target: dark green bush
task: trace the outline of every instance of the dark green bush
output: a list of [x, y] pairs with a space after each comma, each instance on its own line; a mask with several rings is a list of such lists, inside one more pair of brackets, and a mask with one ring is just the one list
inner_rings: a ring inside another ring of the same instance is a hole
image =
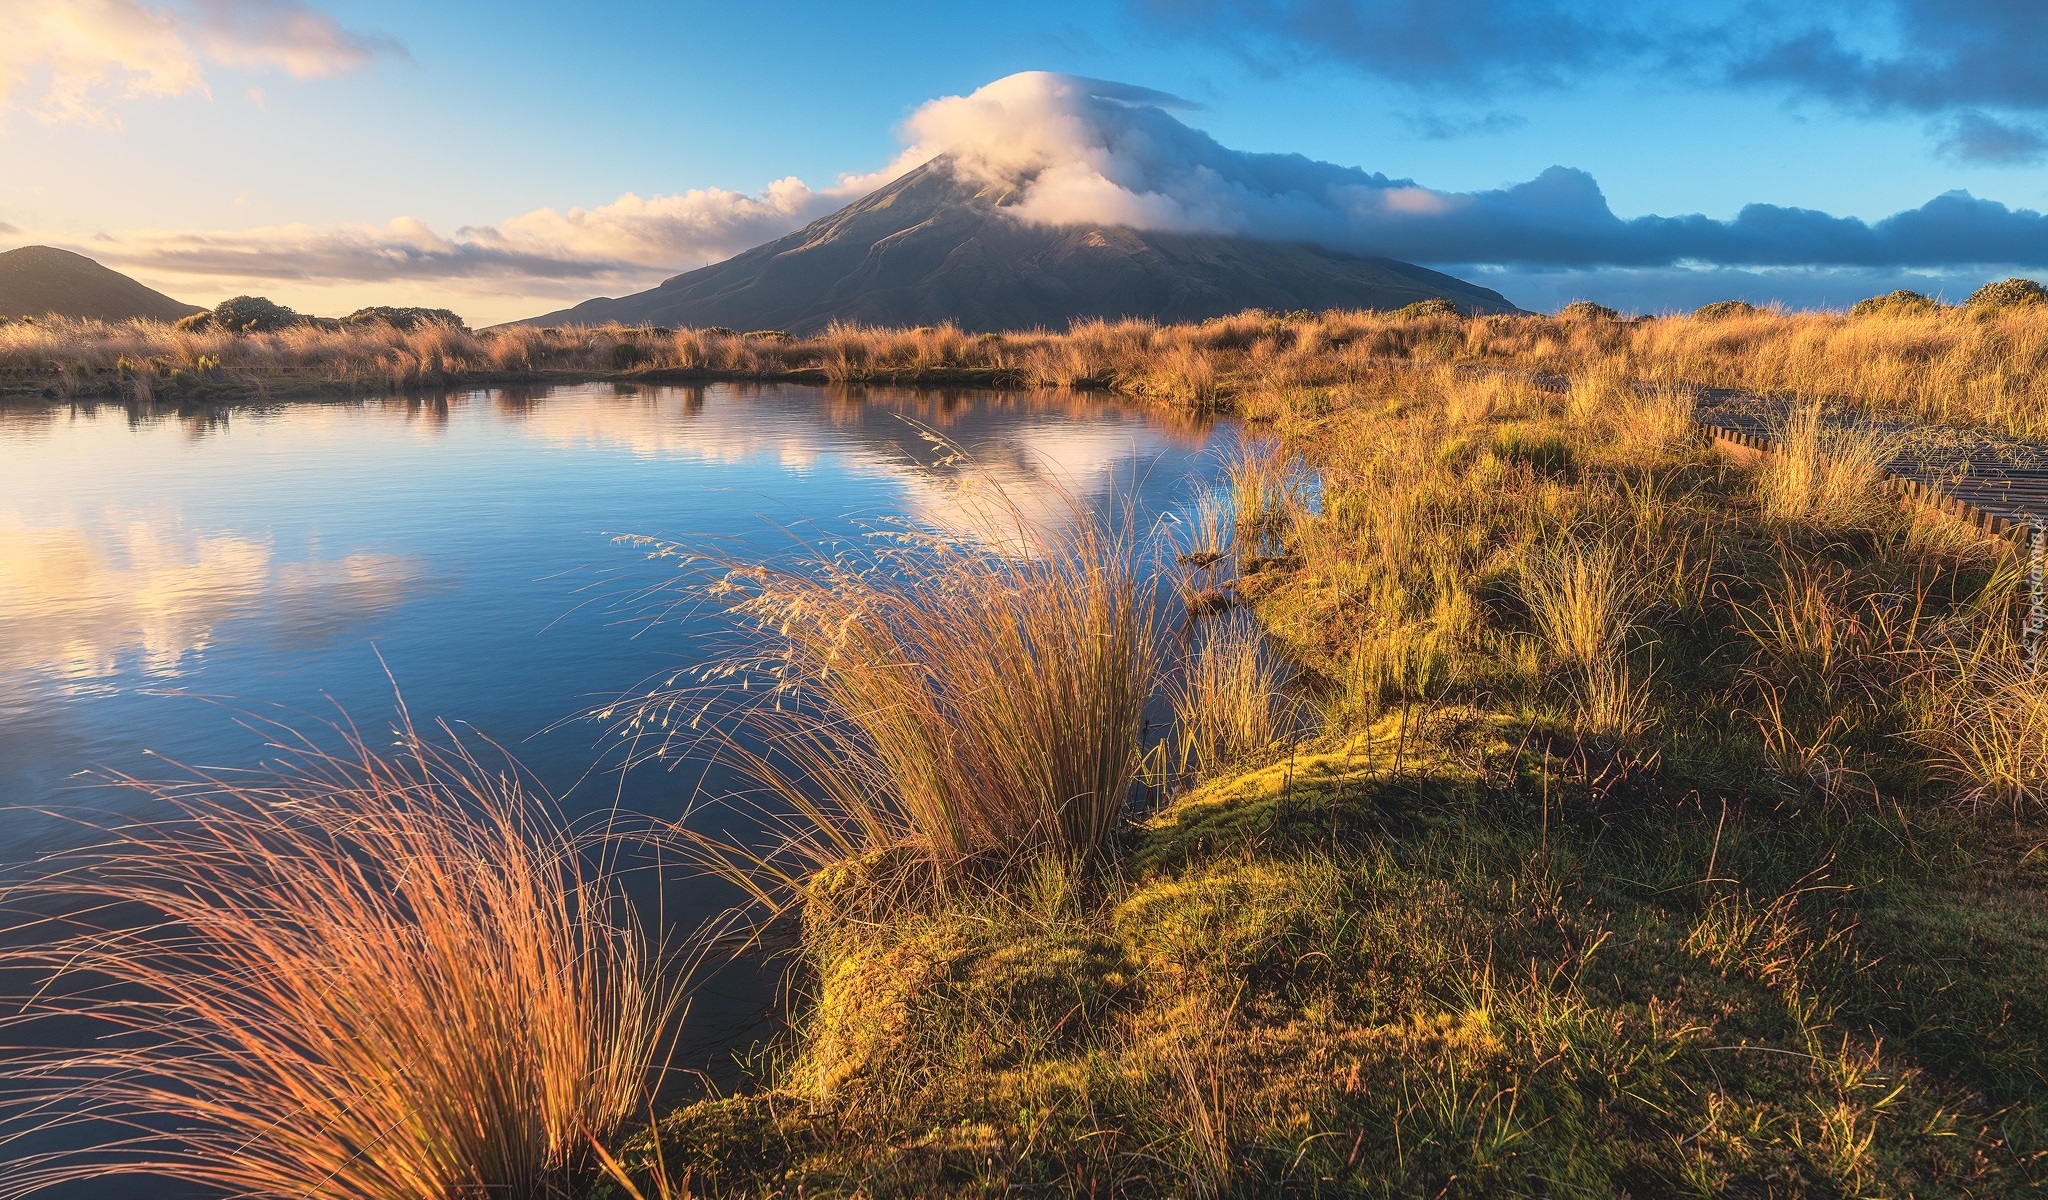
[[1692, 315], [1695, 319], [1711, 321], [1733, 317], [1752, 315], [1762, 311], [1759, 307], [1745, 301], [1732, 299], [1708, 303], [1695, 310]]
[[1398, 318], [1413, 319], [1441, 316], [1462, 317], [1466, 315], [1465, 311], [1452, 301], [1438, 296], [1410, 304], [1395, 310], [1393, 315]]
[[1559, 310], [1558, 317], [1565, 320], [1579, 320], [1586, 321], [1599, 320], [1610, 321], [1619, 319], [1620, 315], [1617, 310], [1588, 300], [1578, 300], [1568, 304]]
[[1966, 306], [1972, 308], [1998, 308], [2030, 305], [2048, 302], [2048, 289], [2034, 279], [2011, 277], [2003, 280], [1987, 283], [1973, 292], [1966, 302]]
[[342, 326], [361, 326], [380, 323], [390, 325], [400, 330], [410, 332], [423, 325], [440, 324], [467, 331], [468, 327], [459, 315], [449, 309], [393, 306], [372, 306], [359, 309], [340, 320]]
[[209, 312], [192, 315], [179, 321], [175, 327], [182, 330], [220, 330], [233, 333], [251, 333], [274, 332], [308, 323], [314, 320], [263, 297], [243, 295], [222, 302]]
[[1937, 307], [1935, 300], [1921, 293], [1905, 289], [1897, 289], [1883, 296], [1870, 297], [1856, 303], [1850, 310], [1850, 315], [1859, 317], [1893, 313], [1914, 313], [1931, 311]]

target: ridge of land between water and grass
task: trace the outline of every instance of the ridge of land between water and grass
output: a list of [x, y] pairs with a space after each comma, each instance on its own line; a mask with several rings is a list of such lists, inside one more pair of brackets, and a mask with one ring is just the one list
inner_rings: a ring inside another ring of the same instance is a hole
[[[761, 633], [766, 650], [620, 712], [622, 730], [677, 728], [725, 695], [779, 750], [748, 765], [786, 803], [788, 840], [740, 845], [678, 830], [684, 851], [752, 892], [743, 932], [789, 950], [789, 1028], [746, 1059], [747, 1083], [598, 1130], [569, 1190], [600, 1196], [1638, 1196], [2005, 1196], [2048, 1187], [2048, 685], [2024, 659], [2019, 547], [1938, 506], [1900, 504], [1891, 473], [1998, 434], [1960, 461], [2028, 465], [2048, 322], [2027, 313], [1825, 320], [1770, 314], [1666, 323], [1258, 314], [1176, 329], [1103, 326], [1033, 343], [1046, 384], [1103, 385], [1176, 409], [1232, 412], [1257, 434], [1221, 488], [1193, 497], [1161, 535], [1162, 605], [1142, 604], [1144, 539], [1088, 524], [1032, 554], [983, 556], [916, 529], [782, 572], [666, 545], [697, 591]], [[1842, 355], [1909, 342], [1978, 388], [1973, 406], [1942, 407]], [[1755, 397], [1701, 396], [1745, 338]], [[1163, 747], [1148, 742], [1132, 698], [1158, 692], [1174, 717]], [[944, 334], [866, 332], [841, 346], [911, 350]], [[1717, 445], [1700, 424], [1758, 420]], [[793, 683], [811, 699], [797, 710], [769, 703]], [[1772, 454], [1729, 453], [1760, 433]]]
[[611, 379], [681, 382], [781, 379], [828, 383], [1097, 389], [1194, 409], [1211, 409], [1249, 395], [1300, 390], [1299, 403], [1385, 361], [1520, 368], [1561, 378], [1590, 374], [1702, 389], [1731, 389], [1808, 401], [1839, 399], [1877, 414], [2032, 438], [2048, 432], [2048, 304], [2007, 307], [1884, 309], [1852, 315], [1755, 310], [1624, 320], [1578, 314], [1465, 316], [1439, 305], [1397, 312], [1246, 313], [1180, 326], [1137, 320], [1077, 322], [1070, 330], [969, 335], [949, 326], [890, 329], [840, 325], [801, 339], [776, 330], [664, 329], [625, 326], [505, 327], [476, 331], [428, 320], [408, 328], [377, 322], [335, 327], [304, 325], [253, 333], [53, 319], [0, 325], [0, 394], [31, 398], [241, 402], [315, 393], [365, 395], [399, 389]]

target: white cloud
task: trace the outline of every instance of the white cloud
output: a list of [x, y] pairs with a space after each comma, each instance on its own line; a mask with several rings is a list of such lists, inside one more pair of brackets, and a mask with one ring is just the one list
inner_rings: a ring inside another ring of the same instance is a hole
[[874, 175], [844, 177], [832, 187], [816, 190], [793, 176], [773, 182], [756, 195], [712, 188], [648, 197], [630, 193], [595, 208], [537, 209], [491, 225], [462, 227], [443, 235], [415, 218], [401, 217], [382, 224], [286, 225], [223, 231], [128, 230], [69, 242], [70, 247], [118, 269], [135, 271], [174, 295], [204, 297], [251, 291], [290, 295], [293, 288], [319, 288], [322, 301], [286, 301], [314, 310], [390, 301], [397, 291], [405, 302], [446, 303], [479, 321], [508, 320], [602, 291], [638, 291], [677, 271], [717, 261], [797, 228], [841, 207], [893, 178], [899, 164]]
[[[1590, 174], [1558, 166], [1499, 190], [1458, 193], [1292, 154], [1256, 154], [1227, 148], [1174, 115], [1189, 105], [1168, 95], [1123, 84], [1029, 71], [920, 107], [903, 126], [907, 148], [885, 169], [818, 189], [790, 176], [751, 194], [712, 187], [647, 197], [631, 193], [592, 208], [542, 209], [443, 234], [408, 216], [377, 225], [283, 226], [220, 232], [134, 231], [70, 240], [74, 248], [197, 300], [256, 290], [319, 312], [370, 302], [443, 303], [478, 320], [509, 320], [592, 296], [636, 290], [800, 228], [924, 161], [947, 154], [968, 178], [998, 190], [1017, 219], [1052, 224], [1083, 223], [1309, 242], [1498, 278], [1511, 298], [1536, 305], [1565, 290], [1608, 281], [1645, 307], [1710, 288], [1780, 286], [1803, 297], [1798, 271], [1832, 273], [1826, 295], [1846, 294], [1864, 274], [1907, 271], [1961, 278], [1986, 265], [2048, 267], [2048, 217], [1957, 192], [1875, 222], [1765, 204], [1751, 204], [1729, 221], [1699, 215], [1618, 217]], [[292, 25], [243, 22], [240, 45], [323, 45]], [[64, 0], [82, 12], [128, 0]], [[1748, 272], [1739, 279], [1713, 277], [1697, 269]]]
[[113, 106], [120, 101], [208, 93], [207, 68], [211, 65], [244, 70], [278, 70], [301, 79], [358, 69], [379, 56], [404, 54], [395, 41], [346, 30], [328, 16], [293, 0], [191, 0], [183, 5], [149, 5], [137, 0], [8, 0], [0, 5], [0, 112], [23, 110], [46, 124], [79, 123], [112, 127], [119, 122]]
[[1023, 219], [1049, 224], [1101, 223], [1164, 231], [1213, 233], [1318, 243], [1334, 249], [1430, 264], [1491, 264], [1542, 268], [1716, 266], [1769, 267], [1931, 267], [1985, 263], [2048, 265], [2048, 217], [1954, 191], [1875, 223], [1768, 204], [1752, 204], [1725, 222], [1699, 215], [1620, 217], [1612, 212], [1595, 178], [1580, 170], [1554, 166], [1528, 181], [1489, 191], [1455, 193], [1294, 154], [1247, 153], [1226, 147], [1174, 117], [1175, 98], [1115, 83], [1033, 71], [999, 80], [972, 94], [929, 102], [907, 125], [923, 154], [950, 153], [977, 179], [1013, 190], [1012, 211]]

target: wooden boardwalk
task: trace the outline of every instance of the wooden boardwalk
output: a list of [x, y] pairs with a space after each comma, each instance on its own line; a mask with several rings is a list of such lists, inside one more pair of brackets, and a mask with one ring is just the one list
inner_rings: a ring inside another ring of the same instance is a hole
[[[1890, 485], [1900, 494], [1943, 511], [1992, 534], [2006, 536], [2025, 542], [2034, 527], [2048, 523], [2048, 466], [1969, 456], [1944, 460], [1893, 462], [1887, 469]], [[1771, 423], [1760, 418], [1708, 412], [1695, 421], [1702, 432], [1724, 447], [1754, 453], [1775, 453], [1778, 448]]]
[[[1930, 449], [1923, 446], [1892, 461], [1886, 468], [1890, 486], [1903, 496], [1946, 512], [1991, 534], [2009, 537], [2025, 544], [2035, 526], [2048, 526], [2048, 445], [1971, 431]], [[1713, 441], [1740, 454], [1775, 453], [1777, 425], [1791, 409], [1788, 401], [1725, 388], [1680, 386], [1694, 396], [1696, 428]], [[1455, 368], [1461, 373], [1514, 375], [1528, 380], [1541, 391], [1568, 392], [1572, 379], [1561, 373], [1480, 366]], [[1932, 432], [1932, 426], [1871, 420], [1879, 428], [1893, 433]], [[1844, 414], [1835, 418], [1845, 424], [1864, 418]]]

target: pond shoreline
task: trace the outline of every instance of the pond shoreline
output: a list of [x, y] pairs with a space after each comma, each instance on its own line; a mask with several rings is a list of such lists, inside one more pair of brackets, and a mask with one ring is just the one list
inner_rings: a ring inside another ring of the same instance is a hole
[[[146, 397], [134, 396], [131, 382], [116, 375], [63, 386], [48, 379], [23, 382], [0, 375], [0, 406], [77, 403], [253, 405], [290, 401], [346, 401], [440, 390], [522, 386], [549, 387], [604, 382], [638, 384], [785, 383], [819, 386], [878, 386], [928, 388], [966, 387], [1002, 391], [1032, 390], [1039, 387], [1015, 369], [961, 368], [874, 371], [855, 378], [834, 378], [834, 372], [824, 367], [798, 367], [779, 371], [750, 371], [670, 368], [618, 371], [565, 370], [561, 371], [455, 372], [398, 383], [289, 372], [237, 375], [232, 379], [153, 391]], [[1118, 392], [1113, 388], [1083, 380], [1066, 389], [1083, 392]]]

